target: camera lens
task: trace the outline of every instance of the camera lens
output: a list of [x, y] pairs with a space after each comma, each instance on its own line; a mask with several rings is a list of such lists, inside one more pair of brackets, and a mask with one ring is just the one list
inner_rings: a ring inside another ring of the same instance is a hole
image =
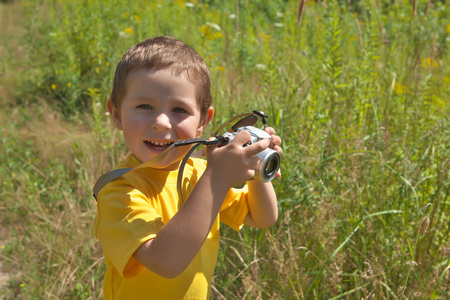
[[279, 168], [280, 168], [280, 164], [281, 158], [278, 152], [277, 152], [272, 149], [265, 149], [265, 150], [257, 154], [261, 162], [260, 167], [257, 171], [254, 178], [266, 182], [271, 181], [276, 175]]
[[272, 177], [275, 171], [276, 172], [277, 170], [277, 162], [275, 157], [271, 157], [265, 166], [264, 172], [266, 177]]

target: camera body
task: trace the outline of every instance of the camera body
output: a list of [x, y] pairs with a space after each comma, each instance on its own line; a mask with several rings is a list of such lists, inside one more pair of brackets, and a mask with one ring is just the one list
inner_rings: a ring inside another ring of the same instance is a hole
[[[272, 180], [275, 176], [279, 170], [280, 166], [281, 157], [279, 153], [272, 149], [268, 148], [255, 155], [259, 158], [260, 162], [256, 170], [255, 176], [251, 179], [256, 179], [264, 182], [268, 182]], [[222, 141], [223, 145], [227, 144], [240, 132], [245, 130], [250, 133], [251, 137], [251, 141], [247, 145], [254, 143], [265, 138], [270, 140], [271, 138], [269, 134], [263, 130], [252, 126], [244, 126], [236, 128], [234, 132], [227, 132], [222, 135]]]

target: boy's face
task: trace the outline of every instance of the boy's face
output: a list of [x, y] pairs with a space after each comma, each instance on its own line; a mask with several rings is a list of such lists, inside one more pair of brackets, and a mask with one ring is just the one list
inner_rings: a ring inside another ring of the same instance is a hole
[[[173, 75], [166, 69], [157, 71], [145, 69], [132, 71], [127, 77], [127, 92], [118, 110], [109, 99], [108, 108], [117, 128], [123, 131], [124, 138], [126, 145], [138, 160], [145, 162], [162, 152], [173, 143], [179, 140], [190, 139], [200, 136], [204, 129], [211, 119], [214, 111], [211, 106], [202, 121], [200, 110], [196, 98], [196, 87], [182, 75], [178, 76]], [[181, 160], [191, 148], [184, 146], [172, 148], [165, 159], [155, 168], [169, 170], [177, 169]]]

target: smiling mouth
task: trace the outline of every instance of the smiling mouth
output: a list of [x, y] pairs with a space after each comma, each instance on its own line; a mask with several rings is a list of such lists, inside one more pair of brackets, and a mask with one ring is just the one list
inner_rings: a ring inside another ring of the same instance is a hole
[[166, 150], [168, 148], [174, 143], [172, 142], [166, 142], [148, 141], [144, 141], [146, 145], [155, 150], [160, 151]]

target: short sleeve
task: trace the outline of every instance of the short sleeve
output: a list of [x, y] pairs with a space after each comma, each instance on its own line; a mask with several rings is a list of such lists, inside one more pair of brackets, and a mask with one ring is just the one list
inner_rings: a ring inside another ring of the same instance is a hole
[[245, 218], [249, 211], [248, 203], [247, 198], [248, 190], [247, 185], [240, 189], [236, 189], [232, 188], [227, 194], [226, 198], [221, 208], [220, 215], [220, 221], [226, 224], [235, 230], [238, 231], [243, 227]]
[[162, 218], [152, 206], [148, 204], [146, 196], [123, 180], [118, 179], [108, 184], [99, 194], [97, 203], [98, 211], [96, 220], [95, 233], [97, 238], [102, 246], [105, 255], [112, 263], [118, 271], [125, 278], [130, 278], [142, 271], [144, 267], [137, 262], [133, 257], [134, 252], [145, 242], [155, 237], [163, 225]]

